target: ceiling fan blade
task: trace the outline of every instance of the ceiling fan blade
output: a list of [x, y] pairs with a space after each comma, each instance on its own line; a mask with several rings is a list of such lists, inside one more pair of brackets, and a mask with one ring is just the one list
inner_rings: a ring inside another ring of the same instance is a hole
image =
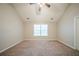
[[36, 4], [34, 3], [28, 3], [31, 5]]
[[46, 6], [50, 8], [52, 6], [50, 4], [46, 3], [45, 4]]

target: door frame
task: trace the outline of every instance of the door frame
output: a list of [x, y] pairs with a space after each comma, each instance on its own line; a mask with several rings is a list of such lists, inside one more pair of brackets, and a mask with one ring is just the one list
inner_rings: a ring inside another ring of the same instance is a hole
[[77, 18], [79, 18], [79, 16], [75, 16], [74, 19], [74, 49], [78, 50], [77, 49]]

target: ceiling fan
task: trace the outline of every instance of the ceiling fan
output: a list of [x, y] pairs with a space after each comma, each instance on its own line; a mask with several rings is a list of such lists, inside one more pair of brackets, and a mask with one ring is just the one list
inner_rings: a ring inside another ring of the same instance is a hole
[[37, 4], [36, 13], [36, 14], [40, 14], [42, 9], [42, 6], [45, 6], [49, 8], [52, 6], [48, 3], [29, 3], [29, 5], [32, 5]]
[[31, 5], [37, 4], [42, 5], [44, 5], [48, 7], [49, 8], [52, 6], [48, 3], [28, 3]]

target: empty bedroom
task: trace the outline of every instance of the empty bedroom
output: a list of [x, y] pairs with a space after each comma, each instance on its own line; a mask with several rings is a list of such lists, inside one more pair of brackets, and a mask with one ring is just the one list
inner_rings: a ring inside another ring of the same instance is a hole
[[0, 56], [79, 56], [79, 3], [0, 3]]

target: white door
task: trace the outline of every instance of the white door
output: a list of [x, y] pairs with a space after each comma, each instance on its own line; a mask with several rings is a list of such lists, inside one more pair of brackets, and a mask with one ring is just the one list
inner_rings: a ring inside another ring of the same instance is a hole
[[74, 27], [75, 31], [75, 46], [78, 51], [79, 49], [79, 17], [76, 17], [75, 20], [75, 29]]

